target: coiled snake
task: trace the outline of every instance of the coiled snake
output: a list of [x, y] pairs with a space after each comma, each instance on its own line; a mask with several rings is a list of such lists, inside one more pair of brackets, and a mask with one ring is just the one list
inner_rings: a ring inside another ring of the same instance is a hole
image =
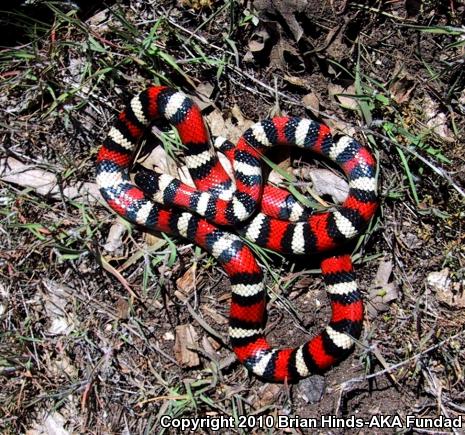
[[[218, 260], [230, 278], [232, 290], [229, 331], [230, 341], [239, 361], [260, 378], [276, 382], [293, 381], [327, 369], [347, 356], [362, 331], [363, 303], [355, 279], [350, 255], [333, 256], [322, 260], [321, 267], [332, 311], [330, 322], [323, 331], [306, 343], [297, 348], [275, 349], [269, 345], [264, 335], [266, 312], [264, 275], [251, 250], [242, 239], [224, 226], [240, 226], [240, 233], [254, 243], [281, 252], [299, 254], [327, 251], [359, 235], [377, 209], [377, 185], [375, 175], [375, 161], [370, 151], [351, 138], [343, 137], [335, 143], [327, 126], [307, 119], [286, 116], [263, 120], [247, 130], [234, 147], [228, 141], [219, 145], [233, 164], [234, 181], [227, 175], [210, 143], [209, 136], [198, 107], [182, 93], [163, 86], [151, 86], [133, 98], [111, 129], [97, 156], [97, 180], [101, 193], [112, 209], [129, 221], [153, 230], [184, 237], [205, 249]], [[268, 148], [277, 145], [292, 145], [310, 150], [330, 159], [341, 167], [349, 181], [349, 194], [344, 203], [331, 211], [310, 213], [288, 193], [270, 185], [262, 186], [261, 155]], [[193, 188], [166, 174], [140, 172], [135, 178], [137, 185], [130, 180], [129, 171], [138, 142], [152, 121], [164, 118], [176, 128], [185, 147], [185, 160], [197, 189]]]

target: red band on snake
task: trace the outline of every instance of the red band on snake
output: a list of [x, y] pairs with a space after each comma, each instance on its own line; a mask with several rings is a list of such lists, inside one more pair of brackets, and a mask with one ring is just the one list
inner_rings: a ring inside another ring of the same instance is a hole
[[[163, 86], [152, 86], [133, 98], [111, 129], [97, 156], [97, 182], [104, 198], [115, 211], [129, 221], [153, 230], [184, 237], [211, 253], [223, 267], [230, 279], [232, 287], [229, 334], [232, 346], [240, 362], [256, 375], [271, 382], [294, 381], [316, 372], [322, 372], [345, 358], [353, 348], [354, 340], [361, 335], [363, 316], [363, 302], [355, 280], [350, 255], [333, 256], [322, 260], [321, 267], [332, 312], [330, 322], [323, 331], [306, 343], [296, 348], [278, 349], [272, 347], [265, 338], [266, 298], [263, 272], [251, 250], [242, 239], [223, 226], [237, 227], [243, 236], [256, 244], [281, 252], [300, 254], [327, 251], [359, 235], [375, 212], [378, 205], [375, 160], [370, 151], [351, 138], [344, 137], [334, 142], [327, 126], [307, 119], [286, 116], [263, 120], [247, 130], [235, 146], [227, 142], [217, 144], [231, 161], [234, 171], [234, 180], [227, 175], [210, 143], [209, 135], [198, 107], [182, 93]], [[349, 180], [349, 194], [344, 203], [333, 210], [314, 213], [304, 207], [288, 193], [276, 187], [263, 185], [261, 156], [268, 148], [277, 145], [289, 145], [307, 149], [330, 159], [341, 167]], [[191, 187], [168, 175], [143, 172], [136, 175], [136, 185], [129, 179], [129, 172], [134, 153], [142, 136], [152, 122], [160, 118], [166, 120], [176, 128], [185, 147], [185, 160], [197, 188]]]

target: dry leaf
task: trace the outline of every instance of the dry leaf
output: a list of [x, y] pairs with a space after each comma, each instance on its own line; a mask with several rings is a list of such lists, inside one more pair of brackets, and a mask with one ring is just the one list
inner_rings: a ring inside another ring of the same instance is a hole
[[465, 308], [465, 280], [455, 283], [453, 283], [449, 276], [450, 272], [448, 268], [446, 268], [441, 271], [429, 273], [426, 279], [426, 282], [429, 288], [435, 292], [439, 301], [448, 305], [454, 308]]
[[90, 17], [86, 20], [86, 23], [92, 31], [100, 35], [102, 35], [108, 32], [110, 28], [106, 23], [108, 22], [110, 15], [110, 9], [106, 8]]
[[183, 324], [185, 325], [180, 325], [175, 328], [176, 336], [175, 344], [174, 349], [175, 357], [178, 363], [183, 367], [195, 367], [199, 365], [200, 361], [199, 357], [197, 353], [188, 349], [191, 348], [196, 348], [197, 346], [198, 337], [192, 325], [188, 324]]
[[397, 79], [392, 82], [389, 88], [391, 94], [391, 98], [393, 98], [398, 104], [402, 104], [410, 99], [411, 94], [415, 88], [415, 82], [410, 78], [406, 75], [405, 75]]
[[77, 202], [87, 202], [104, 201], [100, 194], [98, 186], [94, 183], [83, 183], [77, 186], [66, 186], [60, 189], [56, 175], [50, 172], [40, 169], [38, 169], [34, 166], [24, 164], [18, 160], [11, 157], [6, 158], [0, 158], [0, 178], [2, 181], [16, 184], [20, 186], [33, 189], [37, 194], [45, 196], [50, 196], [56, 199], [61, 199], [63, 194], [64, 198], [72, 199]]
[[136, 161], [149, 170], [154, 170], [161, 173], [166, 173], [176, 178], [178, 172], [178, 168], [176, 163], [166, 152], [164, 148], [160, 145], [158, 145], [147, 155], [145, 155]]
[[129, 304], [127, 300], [123, 298], [119, 297], [118, 298], [116, 304], [116, 317], [119, 319], [127, 319], [129, 316]]
[[217, 351], [218, 350], [222, 347], [222, 344], [213, 337], [206, 337], [210, 344], [213, 349]]
[[255, 59], [254, 56], [251, 51], [247, 51], [243, 57], [243, 59], [242, 59], [244, 63], [253, 63]]
[[357, 100], [350, 95], [356, 95], [356, 91], [354, 85], [344, 88], [342, 86], [335, 84], [328, 84], [328, 91], [330, 96], [335, 98], [340, 105], [342, 107], [346, 109], [352, 110], [356, 110], [359, 108]]
[[137, 159], [137, 163], [141, 164], [145, 168], [158, 173], [166, 173], [188, 185], [194, 187], [195, 185], [186, 165], [179, 167], [174, 159], [168, 155], [164, 148], [160, 145], [157, 145], [147, 156], [147, 154]]
[[372, 317], [376, 317], [378, 313], [388, 311], [389, 309], [389, 303], [397, 299], [398, 297], [398, 286], [393, 282], [389, 282], [393, 267], [392, 261], [381, 261], [379, 265], [378, 269], [372, 288], [369, 293], [368, 314]]
[[318, 114], [320, 109], [320, 101], [318, 97], [314, 92], [311, 92], [307, 94], [302, 98], [302, 102], [304, 103], [305, 108], [311, 111], [316, 114]]
[[123, 242], [122, 240], [123, 236], [127, 230], [127, 225], [124, 225], [120, 219], [116, 219], [110, 228], [106, 241], [105, 245], [102, 247], [108, 252], [114, 252], [122, 246]]
[[441, 271], [429, 273], [426, 279], [428, 286], [434, 291], [439, 291], [443, 292], [445, 291], [449, 291], [452, 283], [451, 279], [449, 277], [450, 270], [446, 268]]
[[175, 289], [174, 294], [180, 301], [184, 303], [184, 302], [188, 301], [189, 298], [183, 292], [176, 290]]
[[[270, 66], [279, 68], [286, 71], [289, 67], [289, 63], [286, 59], [286, 57], [295, 59], [295, 63], [294, 67], [296, 70], [301, 62], [303, 67], [303, 61], [299, 52], [296, 48], [284, 39], [280, 39], [273, 47], [270, 54]], [[308, 83], [308, 87], [310, 86]]]
[[[240, 137], [243, 133], [245, 131], [255, 123], [255, 122], [246, 118], [237, 104], [235, 104], [231, 109], [231, 115], [236, 121], [236, 130], [230, 130], [233, 131], [238, 131], [239, 135], [237, 137], [233, 136], [228, 136], [228, 139], [233, 142], [237, 142]], [[229, 124], [226, 125], [230, 128]]]
[[217, 110], [214, 110], [204, 118], [209, 126], [211, 132], [213, 137], [226, 137], [231, 140], [230, 136], [227, 131], [225, 133], [226, 122], [221, 111]]
[[[245, 118], [240, 109], [237, 105], [234, 105], [231, 110], [231, 116], [225, 120], [222, 112], [215, 110], [205, 117], [213, 137], [215, 138], [226, 139], [234, 143], [236, 143], [245, 131], [254, 124], [254, 122]], [[234, 117], [235, 122], [232, 121]]]
[[251, 53], [258, 53], [262, 51], [265, 47], [266, 42], [270, 39], [270, 36], [268, 32], [265, 28], [262, 28], [262, 29], [252, 34], [251, 39], [248, 44], [248, 47]]
[[306, 89], [310, 88], [310, 84], [308, 80], [304, 78], [296, 76], [286, 75], [284, 75], [283, 80], [292, 85], [304, 89]]
[[299, 41], [304, 32], [300, 24], [297, 20], [296, 15], [304, 12], [308, 2], [305, 0], [254, 0], [253, 5], [256, 10], [263, 15], [281, 15], [284, 20], [291, 31], [296, 41]]
[[217, 324], [224, 325], [228, 323], [228, 318], [224, 316], [217, 311], [208, 306], [203, 306], [202, 309], [204, 313], [214, 320]]
[[194, 291], [196, 287], [196, 275], [197, 263], [194, 263], [183, 275], [182, 277], [178, 278], [176, 282], [178, 290], [180, 290], [184, 295], [188, 295]]
[[424, 110], [426, 121], [426, 125], [439, 137], [447, 142], [454, 142], [455, 140], [450, 130], [449, 131], [447, 116], [446, 114], [440, 111], [440, 107], [433, 99], [428, 96], [426, 96], [424, 100]]
[[196, 87], [196, 91], [195, 95], [191, 96], [194, 101], [199, 107], [201, 111], [214, 105], [213, 101], [209, 98], [213, 95], [214, 87], [210, 82], [205, 82], [200, 84]]
[[74, 327], [74, 323], [66, 312], [65, 307], [72, 297], [73, 290], [65, 285], [51, 280], [46, 280], [43, 282], [46, 292], [43, 297], [45, 304], [44, 309], [50, 323], [48, 330], [49, 335], [67, 335], [73, 331]]
[[258, 399], [254, 402], [256, 409], [260, 409], [273, 404], [277, 403], [279, 396], [282, 392], [281, 386], [276, 384], [265, 384], [260, 387], [258, 393]]
[[160, 248], [166, 244], [166, 240], [162, 237], [159, 237], [154, 234], [150, 233], [144, 233], [143, 238], [147, 246], [150, 247], [152, 251], [153, 251]]
[[51, 324], [49, 328], [48, 329], [48, 333], [53, 336], [58, 335], [68, 335], [72, 330], [72, 328], [65, 317], [60, 317], [58, 318], [54, 318], [51, 320]]
[[308, 174], [313, 184], [312, 187], [313, 191], [318, 195], [330, 195], [336, 203], [340, 203], [344, 202], [348, 195], [349, 191], [349, 186], [346, 180], [329, 170], [325, 169], [311, 169]]
[[353, 137], [356, 133], [356, 131], [354, 127], [350, 124], [338, 119], [339, 120], [327, 118], [323, 119], [324, 123], [332, 130], [330, 131], [337, 131], [345, 135], [347, 135]]

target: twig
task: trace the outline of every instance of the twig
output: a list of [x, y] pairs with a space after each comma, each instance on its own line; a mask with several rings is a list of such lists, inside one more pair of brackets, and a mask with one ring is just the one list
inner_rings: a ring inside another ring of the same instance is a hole
[[465, 335], [465, 331], [462, 331], [450, 337], [449, 337], [438, 343], [408, 358], [407, 359], [396, 364], [391, 365], [389, 368], [384, 369], [372, 374], [355, 378], [350, 379], [346, 381], [341, 384], [342, 388], [343, 389], [351, 384], [365, 381], [391, 372], [406, 365], [412, 361], [442, 346], [449, 341], [457, 338], [463, 335]]

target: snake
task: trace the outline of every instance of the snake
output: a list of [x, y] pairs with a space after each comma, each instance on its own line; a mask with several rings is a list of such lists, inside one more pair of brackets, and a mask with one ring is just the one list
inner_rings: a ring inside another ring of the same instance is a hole
[[[328, 252], [361, 235], [378, 207], [376, 161], [371, 151], [349, 136], [342, 136], [335, 142], [328, 126], [310, 119], [288, 116], [268, 118], [254, 124], [246, 130], [236, 144], [219, 139], [213, 145], [199, 107], [181, 91], [166, 86], [152, 85], [132, 98], [113, 124], [97, 154], [96, 181], [104, 199], [115, 212], [131, 223], [145, 229], [184, 238], [209, 252], [223, 268], [231, 282], [231, 299], [229, 313], [229, 341], [238, 360], [253, 374], [267, 382], [295, 382], [316, 373], [323, 373], [346, 358], [351, 352], [362, 331], [364, 310], [361, 292], [358, 288], [350, 253], [335, 254]], [[271, 346], [266, 337], [267, 302], [265, 275], [249, 243], [292, 255], [322, 253], [321, 270], [331, 309], [331, 319], [317, 335], [298, 347], [278, 348]], [[282, 145], [302, 148], [332, 161], [344, 172], [349, 184], [348, 196], [343, 203], [325, 210], [311, 211], [287, 191], [264, 181], [262, 168], [264, 154], [269, 148]], [[135, 155], [142, 139], [154, 122], [166, 122], [175, 128], [183, 145], [182, 151], [195, 188], [168, 174], [142, 170], [131, 178]], [[222, 151], [231, 162], [234, 177], [229, 176], [218, 158], [217, 150]]]

